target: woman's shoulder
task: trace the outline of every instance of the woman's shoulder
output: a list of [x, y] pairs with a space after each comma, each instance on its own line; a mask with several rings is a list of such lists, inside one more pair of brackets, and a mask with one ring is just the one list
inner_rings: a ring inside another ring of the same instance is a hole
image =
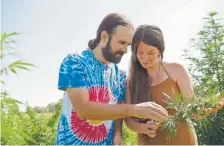
[[174, 62], [162, 62], [163, 66], [167, 69], [171, 70], [175, 69], [173, 70], [180, 70], [184, 69], [184, 66], [182, 64]]
[[185, 68], [182, 64], [174, 62], [162, 62], [164, 68], [172, 79], [176, 81], [177, 78], [184, 72], [186, 72]]

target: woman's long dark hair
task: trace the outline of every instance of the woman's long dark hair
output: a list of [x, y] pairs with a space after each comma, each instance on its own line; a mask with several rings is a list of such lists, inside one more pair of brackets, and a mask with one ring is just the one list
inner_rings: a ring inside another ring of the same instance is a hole
[[131, 60], [130, 73], [130, 77], [131, 77], [129, 86], [131, 98], [131, 103], [135, 104], [145, 102], [152, 101], [151, 92], [151, 86], [152, 80], [150, 76], [148, 74], [146, 69], [142, 67], [137, 57], [137, 48], [140, 41], [143, 41], [144, 43], [158, 48], [160, 52], [161, 58], [162, 60], [163, 56], [163, 53], [165, 49], [164, 45], [164, 41], [162, 31], [157, 26], [147, 25], [140, 25], [136, 30], [134, 34], [131, 47], [132, 53]]

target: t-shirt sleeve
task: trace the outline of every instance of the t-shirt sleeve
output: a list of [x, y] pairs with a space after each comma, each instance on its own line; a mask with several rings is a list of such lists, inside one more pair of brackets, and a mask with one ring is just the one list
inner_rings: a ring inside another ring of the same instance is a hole
[[86, 74], [84, 73], [84, 69], [82, 64], [80, 63], [78, 55], [74, 55], [76, 54], [72, 55], [69, 55], [65, 58], [61, 64], [59, 72], [58, 87], [59, 90], [61, 90], [65, 91], [67, 87], [68, 88], [72, 88], [87, 87], [86, 84]]

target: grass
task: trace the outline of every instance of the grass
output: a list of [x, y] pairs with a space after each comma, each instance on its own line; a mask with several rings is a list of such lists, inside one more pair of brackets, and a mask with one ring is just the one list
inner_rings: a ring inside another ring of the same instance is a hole
[[47, 118], [49, 118], [53, 116], [53, 113], [49, 113], [51, 112], [47, 113], [38, 113], [38, 115], [41, 115]]
[[136, 133], [127, 128], [127, 127], [124, 123], [122, 129], [123, 133], [124, 143], [126, 145], [137, 145], [137, 137]]

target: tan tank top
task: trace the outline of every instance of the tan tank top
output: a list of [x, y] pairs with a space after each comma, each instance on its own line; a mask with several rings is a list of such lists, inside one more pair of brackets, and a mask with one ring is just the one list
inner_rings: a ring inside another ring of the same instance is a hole
[[[197, 137], [195, 133], [195, 131], [191, 125], [187, 123], [183, 123], [179, 122], [178, 125], [177, 131], [177, 135], [171, 137], [170, 141], [166, 138], [168, 137], [167, 132], [166, 130], [162, 130], [158, 129], [155, 138], [151, 138], [144, 134], [138, 134], [138, 140], [137, 140], [139, 145], [197, 145]], [[164, 107], [165, 109], [167, 106], [167, 104], [163, 101], [167, 101], [168, 99], [169, 98], [162, 93], [165, 93], [170, 96], [174, 95], [173, 94], [173, 93], [178, 94], [180, 94], [180, 91], [177, 84], [169, 75], [165, 68], [163, 66], [163, 68], [166, 73], [168, 77], [166, 80], [159, 84], [154, 86], [151, 86], [153, 100], [158, 104]], [[167, 109], [170, 115], [176, 112], [173, 110]]]

